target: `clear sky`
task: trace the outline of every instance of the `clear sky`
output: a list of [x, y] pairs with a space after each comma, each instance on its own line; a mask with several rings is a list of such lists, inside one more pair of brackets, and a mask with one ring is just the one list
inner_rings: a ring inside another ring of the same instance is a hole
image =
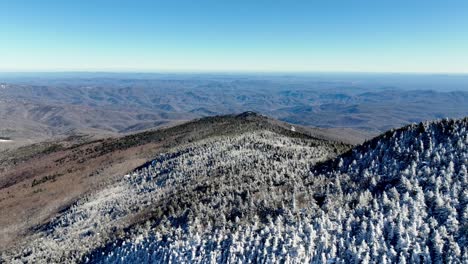
[[322, 0], [318, 1], [272, 0], [212, 0], [123, 1], [115, 0], [0, 0], [0, 71], [352, 71], [375, 72], [421, 72], [468, 73], [468, 1], [438, 0]]

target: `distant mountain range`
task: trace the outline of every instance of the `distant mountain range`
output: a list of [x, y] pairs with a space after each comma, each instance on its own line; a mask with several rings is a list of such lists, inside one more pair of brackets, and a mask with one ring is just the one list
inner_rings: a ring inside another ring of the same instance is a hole
[[234, 262], [335, 263], [432, 263], [465, 263], [468, 259], [468, 202], [466, 193], [468, 157], [468, 118], [425, 122], [391, 130], [356, 147], [342, 142], [340, 134], [325, 133], [320, 129], [308, 129], [285, 123], [251, 112], [238, 115], [208, 117], [168, 128], [100, 140], [78, 137], [56, 142], [42, 143], [9, 151], [0, 156], [0, 209], [9, 213], [0, 215], [0, 261], [39, 263], [61, 262], [104, 263], [230, 263]]
[[199, 117], [253, 111], [298, 125], [332, 128], [340, 128], [357, 131], [355, 138], [360, 134], [360, 142], [389, 129], [416, 122], [441, 118], [458, 118], [468, 115], [468, 92], [465, 88], [457, 91], [440, 89], [432, 90], [434, 85], [413, 85], [411, 81], [403, 89], [396, 86], [376, 84], [372, 80], [372, 75], [361, 79], [340, 80], [338, 76], [331, 76], [326, 80], [302, 77], [246, 76], [164, 76], [159, 78], [141, 77], [130, 75], [128, 79], [114, 76], [99, 77], [83, 77], [20, 79], [5, 79], [0, 90], [0, 136], [9, 137], [19, 144], [31, 143], [66, 135], [92, 134], [98, 137], [130, 133], [158, 127], [170, 126]]

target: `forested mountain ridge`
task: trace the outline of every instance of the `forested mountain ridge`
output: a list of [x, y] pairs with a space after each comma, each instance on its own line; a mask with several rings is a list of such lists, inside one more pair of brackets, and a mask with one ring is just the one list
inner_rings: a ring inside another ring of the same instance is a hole
[[335, 147], [307, 137], [291, 137], [269, 130], [261, 130], [211, 137], [170, 149], [110, 186], [84, 197], [41, 229], [36, 239], [21, 251], [5, 255], [6, 259], [16, 261], [43, 262], [58, 261], [100, 263], [157, 263], [180, 262], [203, 263], [223, 262], [348, 263], [444, 263], [466, 263], [468, 259], [467, 243], [468, 219], [467, 167], [468, 163], [468, 118], [458, 120], [443, 120], [412, 125], [386, 133], [337, 157]]
[[339, 142], [345, 139], [339, 130], [336, 134], [333, 129], [321, 129], [296, 127], [250, 112], [239, 114], [202, 118], [171, 127], [122, 136], [96, 140], [87, 136], [70, 137], [65, 140], [46, 142], [23, 147], [16, 150], [0, 152], [0, 211], [8, 211], [8, 214], [0, 214], [0, 253], [9, 252], [8, 248], [16, 248], [21, 244], [25, 243], [45, 224], [58, 213], [62, 212], [83, 196], [101, 190], [116, 181], [120, 181], [123, 175], [153, 159], [161, 153], [165, 153], [174, 148], [211, 138], [222, 138], [248, 133], [269, 131], [287, 138], [295, 138], [312, 142], [319, 145], [326, 145], [330, 155], [334, 156], [348, 150], [352, 145]]

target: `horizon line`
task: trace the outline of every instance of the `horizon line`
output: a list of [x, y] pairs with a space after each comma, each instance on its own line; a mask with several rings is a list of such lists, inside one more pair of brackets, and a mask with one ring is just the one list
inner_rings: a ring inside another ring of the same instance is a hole
[[279, 71], [257, 70], [6, 70], [0, 69], [0, 74], [297, 74], [301, 75], [308, 74], [385, 74], [408, 75], [468, 75], [468, 72], [434, 72], [412, 71], [360, 71], [344, 70], [330, 71], [312, 70], [308, 71], [304, 70], [285, 70]]

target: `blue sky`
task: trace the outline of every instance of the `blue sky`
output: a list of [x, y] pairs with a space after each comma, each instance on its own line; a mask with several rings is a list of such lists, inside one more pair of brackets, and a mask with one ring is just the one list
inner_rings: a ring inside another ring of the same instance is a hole
[[272, 72], [302, 71], [415, 72], [468, 73], [468, 1], [370, 0], [284, 1], [280, 0], [190, 1], [173, 0], [169, 1], [113, 1], [103, 0], [51, 1], [0, 0], [0, 71], [251, 71]]

